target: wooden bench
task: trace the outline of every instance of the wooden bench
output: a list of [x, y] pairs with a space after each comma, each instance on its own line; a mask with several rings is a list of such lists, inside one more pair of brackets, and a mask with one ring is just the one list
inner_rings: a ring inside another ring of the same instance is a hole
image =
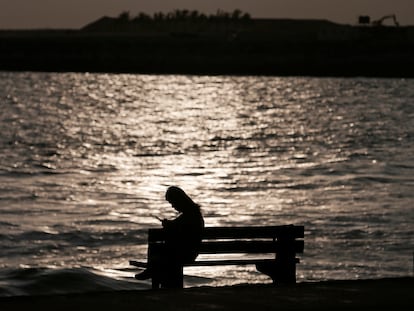
[[[204, 260], [197, 260], [184, 266], [207, 266], [230, 265], [246, 265], [255, 264], [257, 270], [269, 276], [275, 284], [284, 283], [296, 283], [296, 264], [300, 262], [296, 255], [298, 253], [303, 253], [304, 245], [304, 226], [288, 225], [281, 226], [243, 227], [207, 227], [204, 229], [202, 241], [200, 248], [200, 254], [208, 254], [214, 257], [214, 254], [240, 254], [240, 257], [236, 259], [223, 259], [219, 258]], [[148, 234], [148, 262], [151, 262], [151, 257], [156, 255], [159, 249], [164, 244], [164, 231], [161, 227], [160, 229], [149, 229]], [[177, 271], [173, 271], [165, 277], [169, 279], [168, 286], [162, 280], [152, 277], [152, 288], [156, 289], [160, 287], [183, 287], [183, 267], [178, 267]], [[273, 254], [272, 258], [265, 259], [261, 258], [247, 258], [241, 254]], [[141, 267], [147, 267], [147, 263], [143, 263], [135, 260], [130, 260], [130, 265]]]

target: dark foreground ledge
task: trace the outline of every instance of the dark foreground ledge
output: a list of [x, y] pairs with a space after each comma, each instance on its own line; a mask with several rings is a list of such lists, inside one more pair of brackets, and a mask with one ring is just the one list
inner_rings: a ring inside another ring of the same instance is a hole
[[319, 41], [314, 39], [295, 41], [293, 35], [291, 39], [278, 40], [270, 37], [255, 38], [254, 36], [233, 39], [223, 36], [159, 35], [101, 34], [85, 33], [76, 31], [36, 32], [0, 32], [0, 71], [91, 72], [158, 74], [232, 75], [317, 76], [342, 76], [393, 77], [410, 78], [414, 77], [414, 42], [403, 40], [382, 40]]
[[412, 296], [414, 292], [414, 278], [394, 278], [367, 280], [332, 281], [309, 283], [302, 283], [291, 286], [276, 287], [269, 285], [243, 285], [224, 287], [208, 287], [190, 288], [182, 290], [158, 290], [100, 292], [76, 294], [22, 297], [8, 297], [0, 298], [0, 310], [7, 310], [107, 310], [185, 310], [236, 310], [240, 311], [273, 310], [378, 310], [389, 309], [397, 311], [406, 310], [413, 310], [414, 300]]

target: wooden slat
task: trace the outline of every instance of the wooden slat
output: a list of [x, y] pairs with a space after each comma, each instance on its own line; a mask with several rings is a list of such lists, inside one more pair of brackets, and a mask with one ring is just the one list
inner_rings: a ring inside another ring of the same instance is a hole
[[[204, 241], [201, 245], [199, 250], [201, 254], [230, 253], [276, 253], [281, 251], [283, 246], [282, 244], [277, 242], [271, 241], [259, 241], [216, 241], [212, 242], [208, 241]], [[294, 249], [292, 250], [296, 253], [303, 253], [304, 247], [304, 240], [296, 240], [292, 241]]]
[[[218, 239], [244, 239], [267, 238], [304, 238], [304, 226], [285, 225], [283, 226], [274, 226], [252, 227], [205, 227], [203, 234], [203, 240]], [[164, 232], [162, 228], [154, 228], [149, 230], [148, 242], [152, 242], [164, 240]]]
[[[197, 260], [194, 262], [185, 264], [185, 266], [214, 266], [235, 265], [248, 265], [269, 262], [275, 262], [275, 260], [273, 259], [225, 259], [221, 260]], [[146, 268], [148, 266], [146, 262], [141, 262], [134, 260], [130, 260], [130, 265], [142, 268]], [[295, 262], [299, 264], [299, 258], [295, 258]]]
[[274, 226], [252, 227], [206, 227], [203, 234], [203, 239], [224, 239], [255, 238], [274, 238], [276, 237], [281, 238], [285, 237], [296, 238], [304, 238], [304, 226], [298, 226], [288, 225], [286, 226]]
[[[188, 263], [184, 265], [186, 266], [209, 266], [230, 265], [247, 265], [265, 262], [274, 262], [274, 259], [225, 259], [221, 260], [198, 260], [192, 263]], [[130, 260], [129, 263], [133, 266], [143, 268], [145, 268], [149, 265], [145, 262], [141, 262], [136, 260]]]
[[273, 259], [238, 259], [240, 260], [234, 259], [226, 259], [228, 260], [222, 259], [224, 260], [198, 260], [192, 263], [185, 264], [185, 266], [213, 266], [234, 265], [248, 265], [266, 262], [275, 262], [275, 260]]
[[[191, 263], [185, 264], [185, 266], [213, 266], [234, 265], [248, 265], [262, 263], [268, 262], [273, 263], [276, 261], [273, 259], [244, 259], [236, 260], [238, 259], [234, 260], [196, 260], [195, 262]], [[295, 263], [299, 263], [300, 262], [299, 258], [295, 258]]]

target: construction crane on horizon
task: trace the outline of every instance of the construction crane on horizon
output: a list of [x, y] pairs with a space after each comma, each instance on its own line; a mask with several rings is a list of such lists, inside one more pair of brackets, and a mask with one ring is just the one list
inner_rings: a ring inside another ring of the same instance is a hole
[[391, 15], [386, 15], [377, 20], [372, 21], [372, 25], [377, 26], [383, 26], [383, 24], [384, 20], [389, 19], [391, 18], [393, 21], [396, 27], [400, 26], [399, 25], [398, 20], [397, 22], [396, 15], [394, 14], [389, 14]]
[[395, 14], [389, 14], [391, 15], [386, 15], [377, 20], [375, 20], [371, 22], [371, 20], [370, 16], [365, 15], [359, 16], [358, 23], [361, 25], [381, 26], [383, 26], [383, 23], [386, 19], [390, 19], [390, 17], [393, 21], [395, 26], [398, 27], [399, 25]]

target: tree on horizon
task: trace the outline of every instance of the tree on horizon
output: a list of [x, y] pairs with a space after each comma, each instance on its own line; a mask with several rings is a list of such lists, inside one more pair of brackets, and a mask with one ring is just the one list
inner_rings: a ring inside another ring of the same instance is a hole
[[214, 14], [207, 15], [196, 10], [191, 11], [186, 9], [176, 9], [176, 10], [166, 13], [160, 11], [156, 12], [151, 15], [144, 12], [139, 12], [136, 16], [132, 18], [129, 11], [124, 11], [120, 13], [116, 19], [121, 22], [138, 22], [143, 21], [147, 22], [160, 21], [172, 21], [181, 20], [181, 21], [188, 20], [195, 21], [218, 20], [231, 20], [238, 21], [242, 20], [245, 21], [251, 19], [251, 15], [240, 10], [241, 9], [236, 9], [232, 12], [228, 12], [218, 9], [216, 13]]

